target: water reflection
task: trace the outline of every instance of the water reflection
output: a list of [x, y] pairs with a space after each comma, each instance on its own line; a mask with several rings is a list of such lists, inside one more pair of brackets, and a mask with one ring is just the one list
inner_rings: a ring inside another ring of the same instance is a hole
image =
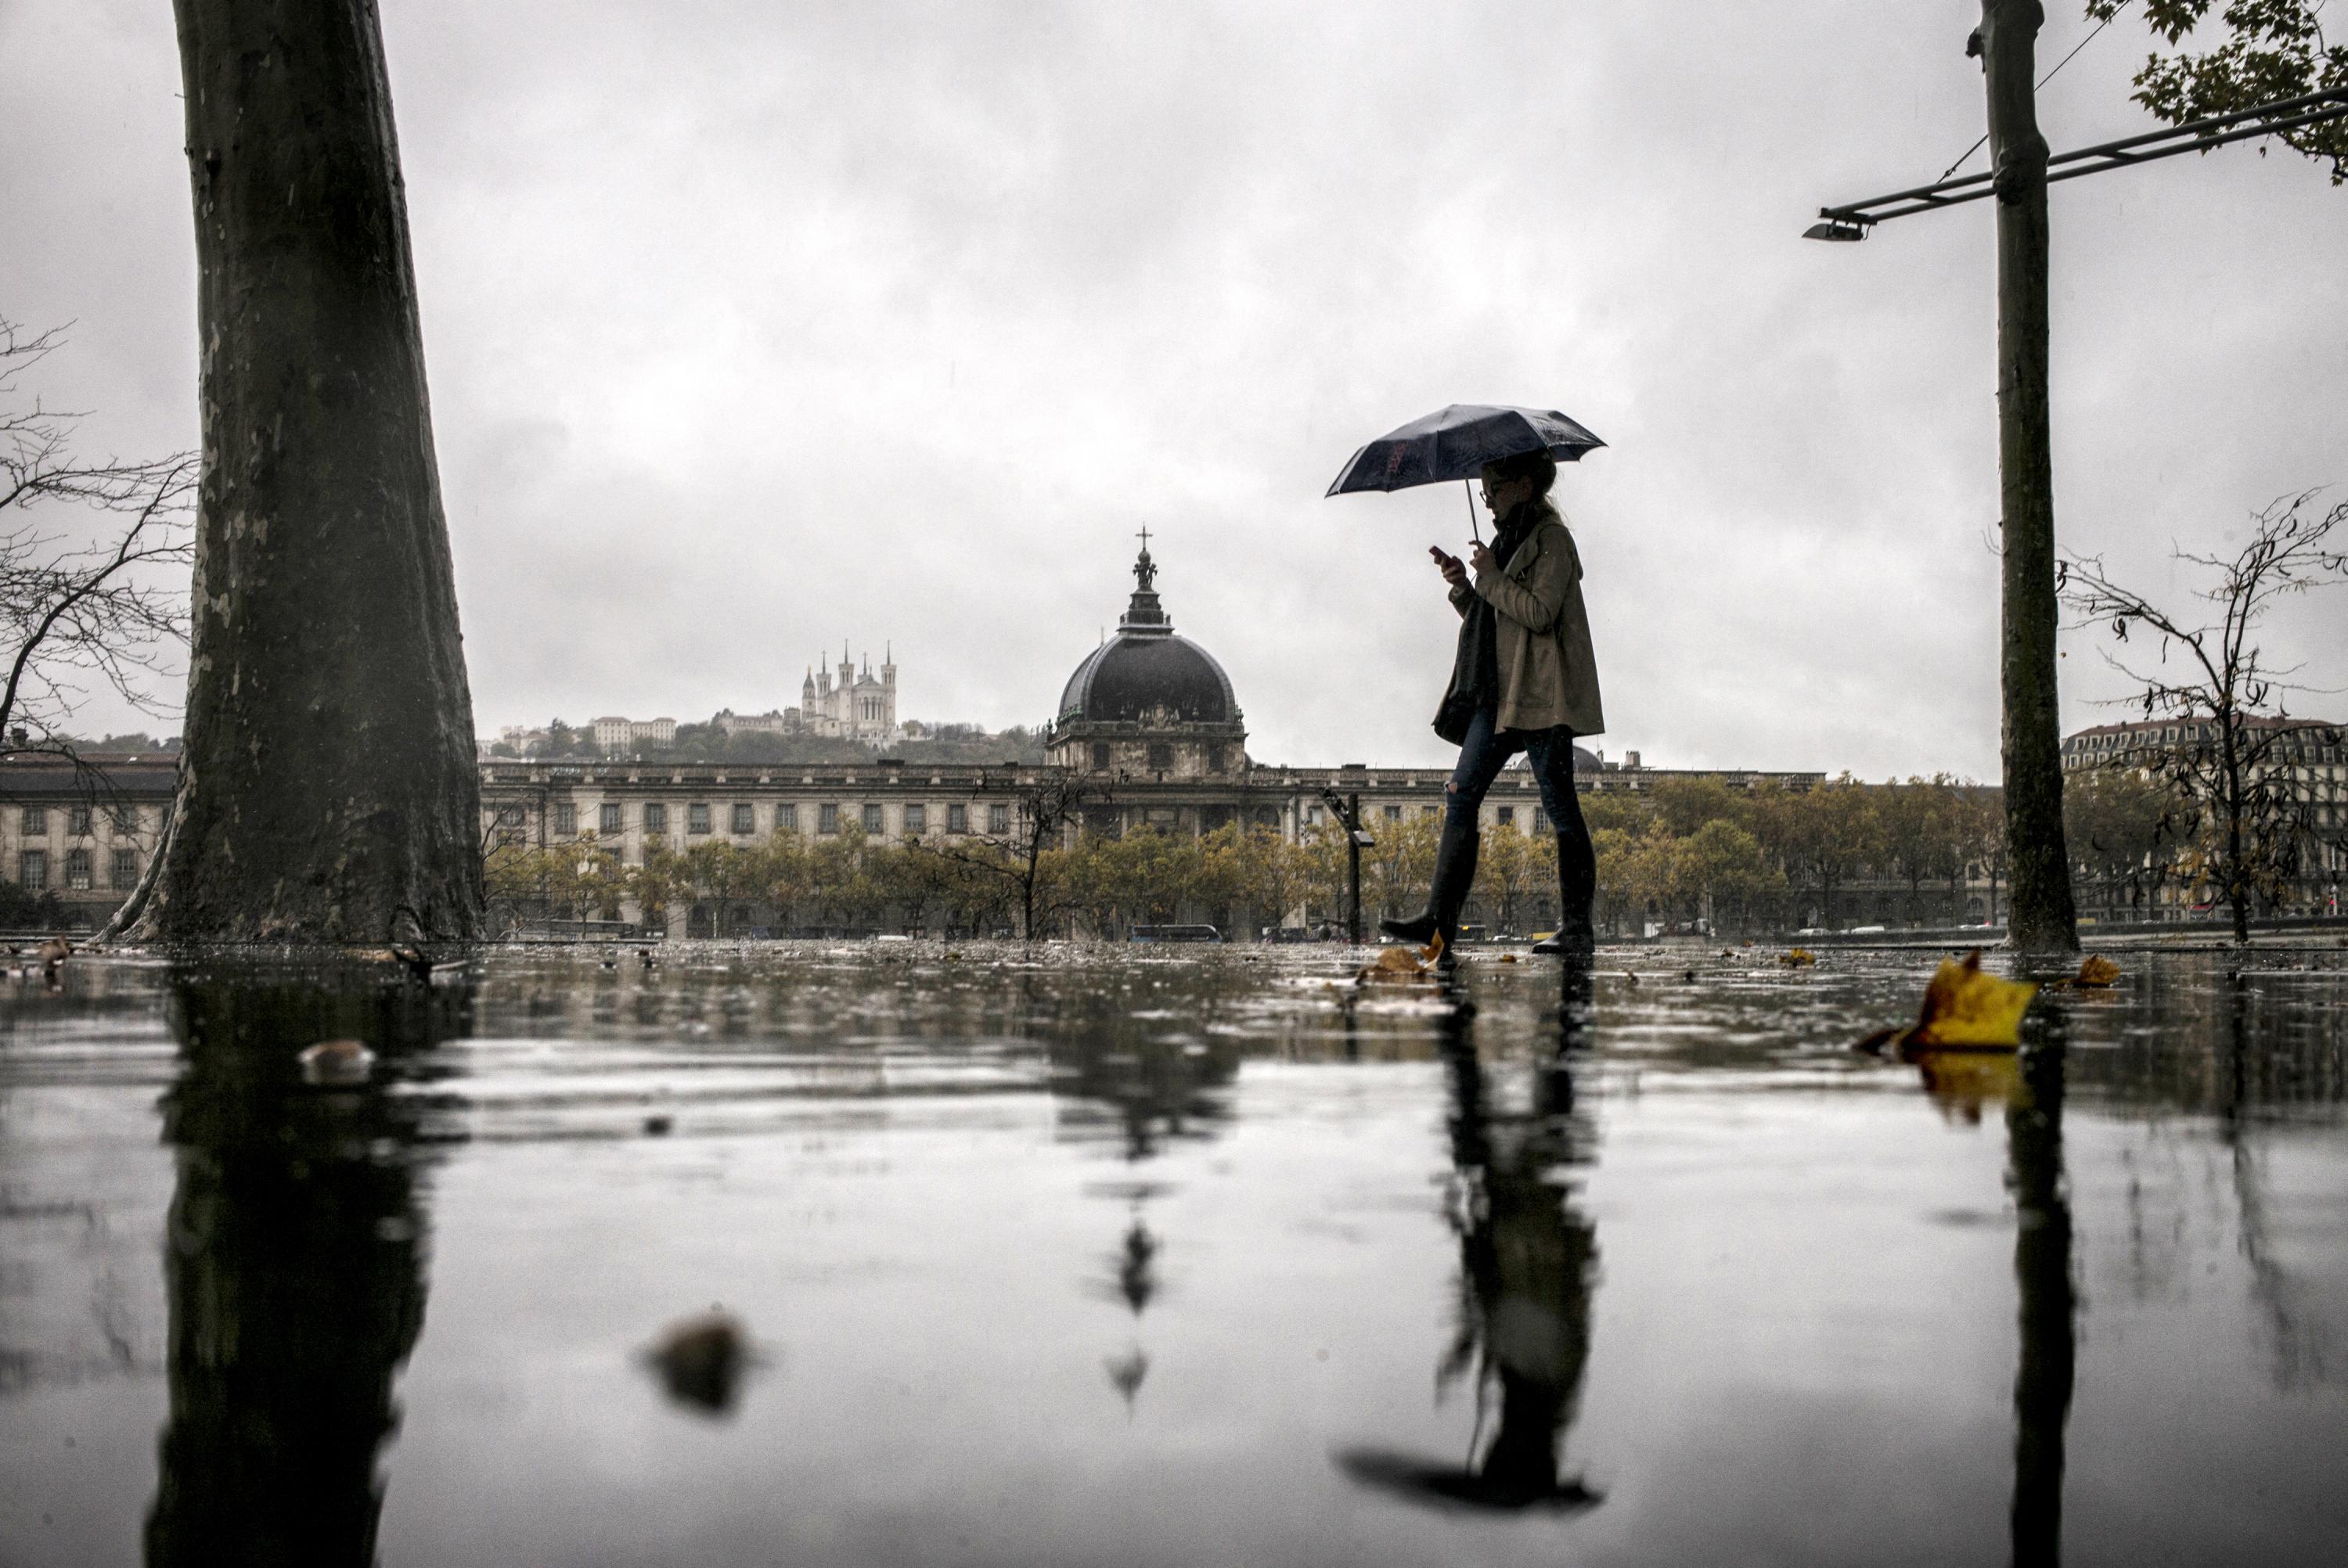
[[2073, 1227], [2064, 1157], [2063, 1122], [2065, 1082], [2066, 1018], [2058, 1008], [2036, 1011], [2018, 1063], [2022, 1089], [2007, 1107], [2008, 1186], [2013, 1200], [2017, 1225], [2013, 1266], [2017, 1286], [2020, 1348], [2014, 1389], [2014, 1474], [2010, 1513], [2013, 1562], [2018, 1565], [2054, 1564], [2060, 1557], [2066, 1426], [2074, 1389], [2077, 1304], [2073, 1271]]
[[[1591, 1159], [1591, 1132], [1577, 1100], [1578, 1058], [1587, 1046], [1594, 979], [1584, 965], [1564, 966], [1555, 1037], [1537, 1052], [1523, 1109], [1506, 1108], [1474, 1044], [1471, 1007], [1461, 994], [1441, 1025], [1439, 1040], [1449, 1091], [1448, 1132], [1452, 1162], [1446, 1208], [1461, 1252], [1457, 1332], [1438, 1369], [1438, 1387], [1472, 1374], [1478, 1428], [1464, 1467], [1376, 1449], [1349, 1449], [1337, 1456], [1342, 1470], [1359, 1484], [1420, 1503], [1485, 1510], [1585, 1509], [1602, 1500], [1576, 1475], [1564, 1474], [1563, 1446], [1577, 1412], [1588, 1357], [1597, 1255], [1594, 1222], [1577, 1209], [1570, 1173]], [[1490, 1396], [1497, 1390], [1498, 1409], [1488, 1443], [1482, 1439]]]
[[[461, 1001], [444, 991], [367, 984], [355, 988], [191, 977], [174, 985], [170, 1009], [185, 1071], [163, 1101], [164, 1137], [175, 1152], [177, 1177], [165, 1232], [170, 1410], [160, 1440], [160, 1478], [145, 1535], [149, 1564], [339, 1565], [373, 1563], [383, 1494], [378, 1455], [398, 1423], [392, 1380], [418, 1339], [425, 1312], [425, 1215], [415, 1173], [425, 1113], [421, 1100], [392, 1092], [386, 1080], [456, 1028]], [[334, 1037], [363, 1040], [377, 1056], [368, 1081], [327, 1089], [305, 1084], [294, 1057], [307, 1043]]]

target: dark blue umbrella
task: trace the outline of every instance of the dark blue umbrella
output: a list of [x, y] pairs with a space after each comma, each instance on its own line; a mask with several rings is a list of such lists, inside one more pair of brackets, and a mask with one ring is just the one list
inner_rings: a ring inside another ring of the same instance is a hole
[[1389, 491], [1429, 484], [1474, 478], [1486, 463], [1544, 449], [1558, 462], [1576, 461], [1586, 452], [1606, 443], [1561, 412], [1488, 405], [1452, 405], [1411, 422], [1367, 444], [1354, 455], [1325, 494], [1330, 495], [1368, 490]]

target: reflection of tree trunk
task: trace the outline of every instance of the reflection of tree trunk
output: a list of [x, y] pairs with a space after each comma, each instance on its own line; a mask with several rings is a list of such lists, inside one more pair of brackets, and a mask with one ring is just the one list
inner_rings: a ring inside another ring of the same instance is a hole
[[476, 935], [483, 906], [475, 739], [429, 418], [407, 230], [379, 24], [370, 0], [177, 0], [198, 265], [203, 453], [184, 754], [174, 835], [141, 932], [161, 938], [358, 940]]
[[2062, 1134], [2065, 1070], [2062, 1023], [2050, 1019], [2045, 1040], [2029, 1050], [2023, 1065], [2025, 1093], [2008, 1108], [2009, 1183], [2016, 1212], [2015, 1272], [2019, 1298], [2020, 1353], [2014, 1392], [2016, 1434], [2011, 1520], [2013, 1562], [2019, 1565], [2059, 1563], [2066, 1420], [2074, 1383], [2076, 1301], [2072, 1275], [2072, 1225], [2066, 1190]]
[[197, 982], [178, 992], [185, 1073], [166, 1101], [166, 1136], [176, 1151], [179, 1178], [167, 1227], [169, 1419], [160, 1443], [159, 1490], [147, 1528], [148, 1563], [326, 1568], [372, 1563], [381, 1500], [376, 1458], [396, 1422], [392, 1379], [419, 1335], [424, 1309], [422, 1220], [410, 1166], [417, 1114], [375, 1085], [305, 1087], [294, 1060], [302, 1046], [326, 1036], [362, 1038], [386, 1061], [428, 1034], [427, 1021], [406, 1013], [436, 1002], [416, 992], [335, 999], [318, 991]]

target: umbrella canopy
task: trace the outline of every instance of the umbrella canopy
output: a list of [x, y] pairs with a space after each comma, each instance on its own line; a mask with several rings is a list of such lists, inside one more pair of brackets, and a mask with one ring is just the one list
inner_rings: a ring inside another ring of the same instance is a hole
[[1428, 484], [1474, 478], [1486, 463], [1545, 448], [1558, 462], [1573, 461], [1606, 443], [1562, 412], [1489, 405], [1451, 405], [1405, 425], [1365, 446], [1351, 457], [1326, 495], [1371, 490], [1388, 491]]

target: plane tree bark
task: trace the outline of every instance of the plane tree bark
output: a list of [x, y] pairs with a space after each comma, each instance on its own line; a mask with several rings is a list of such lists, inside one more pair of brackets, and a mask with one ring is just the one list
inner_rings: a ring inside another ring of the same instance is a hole
[[379, 940], [476, 936], [483, 905], [475, 740], [429, 415], [404, 197], [378, 16], [373, 0], [176, 0], [198, 252], [202, 454], [185, 750], [173, 831], [137, 934], [153, 939]]

